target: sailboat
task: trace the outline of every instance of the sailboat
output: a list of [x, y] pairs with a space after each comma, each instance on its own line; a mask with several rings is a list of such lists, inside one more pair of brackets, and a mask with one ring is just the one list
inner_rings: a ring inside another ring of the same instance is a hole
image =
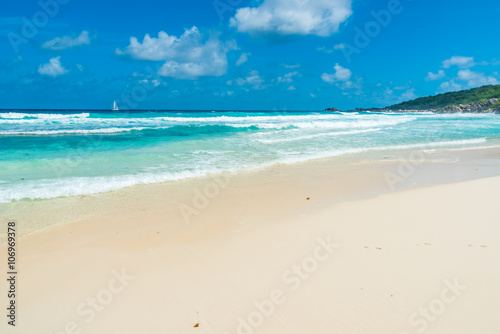
[[118, 111], [119, 109], [115, 100], [113, 106], [112, 110], [114, 111]]

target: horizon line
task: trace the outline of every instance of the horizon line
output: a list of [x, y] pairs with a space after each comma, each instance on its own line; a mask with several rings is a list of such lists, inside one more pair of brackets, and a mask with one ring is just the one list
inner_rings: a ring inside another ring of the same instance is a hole
[[274, 109], [124, 109], [120, 110], [104, 109], [77, 108], [64, 108], [0, 108], [0, 111], [106, 111], [119, 113], [122, 112], [132, 112], [141, 111], [145, 112], [150, 111], [179, 111], [183, 112], [186, 111], [209, 112], [232, 111], [260, 112], [308, 112], [327, 111], [325, 110], [316, 109], [312, 110], [306, 110], [296, 109], [292, 110]]

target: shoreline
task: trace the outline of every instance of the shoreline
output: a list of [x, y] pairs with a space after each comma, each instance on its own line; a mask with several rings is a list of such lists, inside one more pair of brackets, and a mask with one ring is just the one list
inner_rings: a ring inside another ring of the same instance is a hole
[[[5, 332], [57, 333], [69, 328], [92, 334], [163, 333], [281, 333], [329, 332], [394, 333], [414, 332], [426, 327], [429, 334], [466, 334], [479, 327], [485, 332], [496, 327], [496, 317], [485, 309], [499, 309], [497, 282], [500, 272], [494, 265], [500, 255], [497, 199], [500, 180], [498, 167], [500, 148], [428, 152], [427, 159], [392, 190], [383, 173], [397, 173], [401, 164], [409, 161], [409, 152], [384, 156], [377, 162], [328, 160], [281, 166], [237, 174], [231, 178], [185, 180], [181, 182], [139, 186], [99, 195], [41, 201], [17, 220], [20, 232], [30, 220], [50, 218], [45, 210], [52, 210], [52, 218], [67, 222], [19, 238], [19, 270], [22, 283], [19, 287], [20, 318], [17, 329], [6, 328]], [[428, 321], [418, 310], [443, 304], [444, 310], [432, 314], [436, 321]], [[213, 194], [206, 203], [199, 197], [198, 207], [193, 198], [204, 193]], [[186, 212], [188, 219], [179, 210], [179, 205], [189, 206]], [[447, 302], [440, 300], [446, 288]], [[257, 326], [252, 317], [261, 314]], [[6, 252], [6, 244], [1, 244], [0, 252]]]
[[[500, 157], [500, 145], [424, 150], [376, 150], [316, 159], [288, 164], [276, 164], [255, 169], [232, 172], [224, 172], [216, 174], [159, 183], [141, 184], [101, 193], [44, 199], [20, 201], [0, 204], [4, 216], [14, 219], [20, 219], [28, 222], [27, 234], [22, 232], [21, 236], [28, 235], [70, 222], [92, 217], [97, 212], [89, 213], [88, 209], [72, 211], [73, 206], [92, 208], [91, 212], [101, 207], [101, 212], [108, 211], [108, 207], [101, 204], [105, 202], [114, 207], [114, 197], [126, 198], [138, 194], [162, 200], [162, 192], [175, 191], [180, 197], [171, 196], [164, 200], [177, 202], [181, 205], [186, 205], [197, 211], [186, 193], [185, 189], [201, 189], [208, 185], [216, 185], [221, 191], [225, 188], [213, 180], [220, 178], [227, 179], [229, 184], [233, 180], [248, 178], [257, 182], [262, 178], [270, 182], [276, 173], [292, 177], [295, 172], [301, 174], [303, 169], [322, 170], [321, 177], [337, 179], [347, 176], [351, 184], [341, 184], [342, 187], [349, 186], [356, 190], [347, 195], [337, 195], [336, 200], [327, 204], [332, 205], [339, 201], [349, 201], [365, 198], [355, 192], [376, 196], [386, 193], [408, 189], [416, 186], [420, 187], [459, 182], [475, 179], [500, 175], [500, 170], [487, 157], [492, 155]], [[454, 174], [448, 175], [442, 170], [433, 175], [436, 171], [428, 171], [429, 166], [435, 165], [442, 169], [446, 164], [462, 169], [469, 163], [467, 158], [484, 165], [477, 175]], [[373, 175], [362, 182], [356, 181], [367, 169]], [[31, 223], [40, 219], [53, 222], [43, 226]], [[65, 212], [49, 212], [55, 207], [72, 209]], [[423, 152], [424, 156], [418, 156], [413, 163], [411, 155], [415, 152]], [[347, 174], [352, 174], [351, 167], [358, 170], [357, 176], [353, 177]], [[0, 231], [0, 245], [3, 242], [5, 232]], [[193, 192], [191, 197], [197, 195]]]
[[[373, 197], [387, 193], [409, 189], [413, 187], [425, 187], [442, 184], [461, 182], [473, 179], [500, 175], [500, 171], [491, 160], [491, 156], [500, 158], [500, 145], [424, 150], [376, 150], [316, 159], [288, 164], [277, 164], [250, 170], [243, 170], [151, 184], [141, 184], [101, 193], [33, 200], [24, 200], [0, 204], [4, 216], [10, 219], [18, 219], [27, 222], [26, 230], [21, 231], [21, 237], [46, 230], [52, 227], [90, 218], [101, 213], [110, 213], [108, 207], [119, 205], [115, 199], [144, 195], [159, 200], [174, 201], [180, 206], [185, 205], [198, 212], [190, 198], [196, 195], [192, 190], [199, 190], [206, 186], [215, 185], [219, 192], [226, 187], [215, 180], [221, 178], [227, 180], [228, 184], [232, 181], [249, 179], [256, 183], [262, 178], [269, 183], [276, 174], [292, 178], [295, 172], [301, 174], [303, 170], [321, 170], [321, 178], [341, 180], [346, 175], [352, 184], [341, 183], [341, 187], [352, 187], [354, 191], [336, 195], [335, 200], [325, 203], [324, 207], [343, 201], [349, 201], [361, 199], [367, 195]], [[471, 163], [468, 159], [482, 165], [481, 169], [476, 171], [478, 175], [457, 173]], [[456, 170], [453, 175], [442, 170], [447, 164]], [[172, 191], [180, 195], [162, 198], [162, 193]], [[371, 175], [364, 182], [358, 181], [367, 170]], [[0, 231], [0, 244], [4, 243], [5, 233]], [[440, 171], [429, 171], [432, 165], [439, 166]], [[412, 159], [413, 152], [420, 152], [424, 155], [417, 156]], [[353, 172], [347, 168], [357, 170], [356, 176], [349, 175]], [[39, 220], [52, 222], [40, 225]], [[56, 206], [58, 212], [51, 212]], [[71, 209], [62, 212], [61, 208]], [[337, 185], [330, 180], [330, 185]], [[286, 189], [286, 185], [280, 184]]]

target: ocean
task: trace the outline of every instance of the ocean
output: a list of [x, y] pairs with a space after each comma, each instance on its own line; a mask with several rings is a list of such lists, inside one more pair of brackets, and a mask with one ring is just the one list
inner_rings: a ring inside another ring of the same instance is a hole
[[0, 203], [24, 200], [32, 200], [106, 192], [134, 185], [171, 181], [229, 171], [249, 170], [281, 163], [295, 163], [315, 159], [373, 151], [459, 148], [500, 144], [500, 114], [490, 114], [378, 113], [361, 112], [357, 113], [323, 112], [173, 111], [129, 112], [93, 111], [4, 111], [0, 112]]

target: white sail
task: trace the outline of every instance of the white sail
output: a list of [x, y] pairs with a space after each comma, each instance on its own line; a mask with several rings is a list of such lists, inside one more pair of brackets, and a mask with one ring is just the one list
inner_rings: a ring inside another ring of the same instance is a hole
[[115, 100], [114, 102], [112, 111], [113, 110], [116, 111], [114, 110], [119, 110], [119, 109], [117, 105]]

